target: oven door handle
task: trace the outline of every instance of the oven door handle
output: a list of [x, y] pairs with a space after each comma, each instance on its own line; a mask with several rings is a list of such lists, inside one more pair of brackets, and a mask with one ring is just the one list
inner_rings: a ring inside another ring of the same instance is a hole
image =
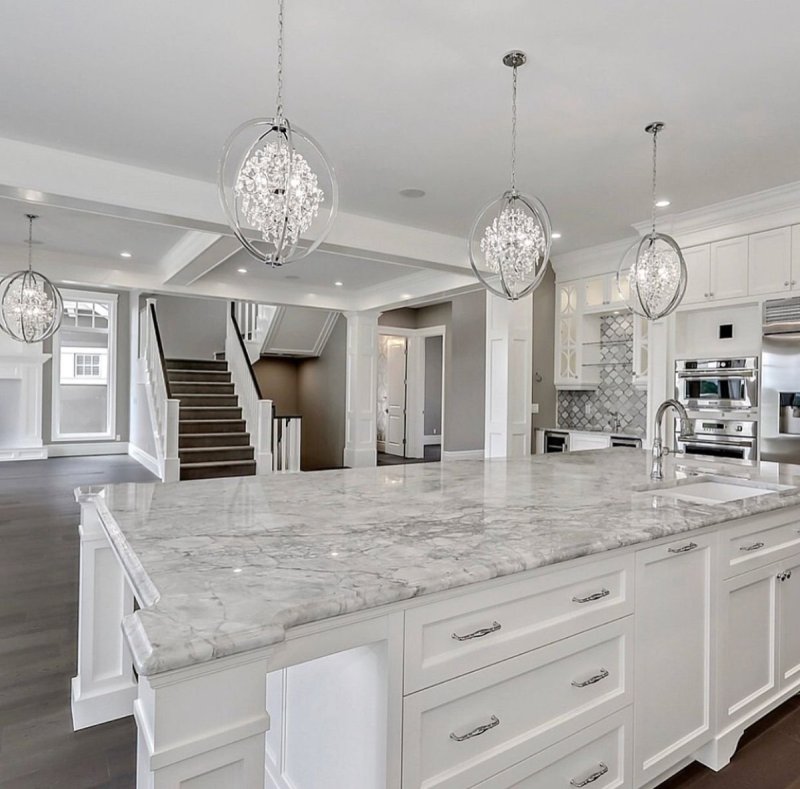
[[740, 448], [746, 448], [755, 446], [756, 441], [746, 441], [748, 440], [738, 441], [733, 440], [729, 441], [703, 440], [698, 440], [694, 437], [690, 439], [678, 437], [678, 440], [685, 445], [690, 446], [724, 446]]
[[681, 371], [676, 374], [679, 379], [710, 379], [715, 378], [720, 379], [741, 378], [754, 379], [756, 376], [756, 372], [752, 370], [742, 369], [736, 369], [732, 370], [708, 371], [698, 372], [700, 371]]

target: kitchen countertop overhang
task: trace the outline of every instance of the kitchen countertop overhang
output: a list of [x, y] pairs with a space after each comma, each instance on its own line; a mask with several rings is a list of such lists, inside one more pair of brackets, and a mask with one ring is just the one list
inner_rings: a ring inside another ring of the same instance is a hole
[[288, 628], [681, 533], [800, 503], [800, 466], [756, 465], [701, 463], [670, 457], [665, 460], [666, 484], [685, 475], [684, 464], [696, 473], [728, 474], [786, 488], [776, 493], [711, 506], [640, 493], [649, 488], [649, 453], [629, 449], [604, 450], [490, 461], [462, 461], [183, 482], [111, 485], [103, 489], [78, 489], [78, 499], [95, 503], [101, 522], [142, 606], [122, 622], [140, 674], [151, 675], [278, 643]]

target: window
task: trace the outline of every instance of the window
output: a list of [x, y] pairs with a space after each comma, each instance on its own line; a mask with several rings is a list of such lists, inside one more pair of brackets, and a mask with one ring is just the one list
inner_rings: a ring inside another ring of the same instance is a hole
[[76, 378], [91, 377], [96, 378], [100, 376], [100, 354], [75, 354], [74, 359], [74, 374]]
[[115, 439], [116, 372], [116, 295], [85, 292], [63, 291], [64, 311], [61, 327], [53, 339], [53, 390], [52, 439], [67, 441]]

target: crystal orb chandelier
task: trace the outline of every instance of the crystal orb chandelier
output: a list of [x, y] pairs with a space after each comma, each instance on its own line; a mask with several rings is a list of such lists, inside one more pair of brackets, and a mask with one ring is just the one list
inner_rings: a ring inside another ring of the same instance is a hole
[[338, 207], [338, 187], [334, 172], [319, 144], [307, 133], [290, 123], [284, 113], [283, 84], [284, 0], [278, 0], [277, 83], [275, 117], [251, 119], [235, 129], [225, 144], [218, 171], [218, 190], [227, 221], [238, 240], [252, 257], [271, 266], [279, 266], [302, 259], [319, 246], [330, 229]]
[[61, 323], [63, 312], [63, 301], [59, 290], [52, 284], [48, 278], [32, 269], [33, 221], [38, 218], [36, 215], [26, 214], [29, 224], [28, 242], [28, 269], [7, 275], [0, 283], [0, 328], [15, 340], [27, 343], [37, 343], [53, 335], [58, 329]]
[[552, 237], [550, 217], [544, 205], [538, 198], [519, 193], [516, 181], [517, 94], [517, 69], [526, 63], [527, 57], [522, 51], [512, 51], [503, 56], [503, 63], [512, 69], [511, 160], [511, 187], [498, 197], [493, 199], [481, 210], [473, 224], [468, 241], [470, 263], [477, 278], [493, 294], [509, 300], [517, 300], [532, 292], [542, 280], [549, 260]]
[[657, 141], [657, 137], [664, 127], [663, 122], [653, 122], [644, 129], [653, 137], [652, 172], [652, 221], [651, 232], [645, 235], [628, 250], [621, 260], [617, 275], [617, 286], [622, 296], [627, 297], [630, 308], [637, 314], [650, 320], [657, 320], [670, 314], [678, 307], [684, 296], [687, 284], [687, 270], [685, 261], [678, 243], [671, 236], [656, 232]]

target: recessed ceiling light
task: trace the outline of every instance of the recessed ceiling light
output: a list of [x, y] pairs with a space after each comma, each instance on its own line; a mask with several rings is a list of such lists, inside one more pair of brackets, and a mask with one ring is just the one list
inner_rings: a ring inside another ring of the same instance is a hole
[[559, 232], [553, 232], [551, 237], [555, 240], [560, 239], [562, 236], [563, 235]]
[[670, 201], [667, 199], [662, 199], [660, 200], [659, 200], [655, 203], [656, 207], [661, 208], [667, 207], [670, 205]]
[[338, 287], [342, 287], [343, 286], [343, 282], [339, 281], [335, 281], [337, 282], [334, 282], [334, 285]]
[[411, 294], [407, 294], [401, 294], [401, 298], [405, 300], [411, 299], [412, 298]]
[[427, 194], [424, 190], [417, 188], [407, 188], [399, 191], [399, 194], [404, 197], [414, 199], [423, 197]]
[[132, 257], [132, 253], [127, 251], [122, 251], [119, 255], [123, 258], [130, 258]]
[[241, 274], [245, 274], [249, 271], [245, 268], [239, 268], [238, 267], [237, 272]]

